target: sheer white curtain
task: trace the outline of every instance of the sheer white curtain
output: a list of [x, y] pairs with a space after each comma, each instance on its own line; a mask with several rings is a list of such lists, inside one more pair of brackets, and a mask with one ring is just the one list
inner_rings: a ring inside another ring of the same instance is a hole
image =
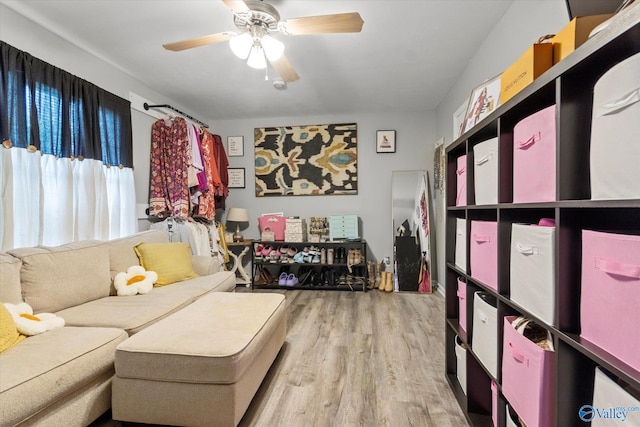
[[135, 192], [133, 172], [130, 168], [106, 167], [99, 161], [88, 159], [81, 161], [29, 152], [25, 149], [14, 147], [10, 149], [0, 149], [0, 244], [2, 252], [12, 248], [33, 246], [41, 244], [52, 246], [85, 239], [106, 240], [132, 234], [137, 231], [135, 208]]

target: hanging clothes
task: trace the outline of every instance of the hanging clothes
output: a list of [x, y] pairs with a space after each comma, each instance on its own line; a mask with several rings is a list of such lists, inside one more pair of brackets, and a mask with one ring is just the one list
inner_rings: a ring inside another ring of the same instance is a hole
[[214, 220], [216, 205], [215, 197], [222, 183], [218, 170], [217, 161], [215, 157], [214, 136], [204, 129], [201, 139], [201, 148], [204, 160], [203, 163], [205, 168], [205, 172], [208, 190], [200, 195], [198, 202], [198, 209], [197, 216], [210, 220]]
[[189, 215], [189, 206], [188, 167], [190, 154], [187, 121], [181, 117], [177, 117], [171, 120], [162, 119], [157, 121], [152, 125], [151, 147], [151, 166], [149, 212], [151, 216], [163, 217], [170, 216], [180, 219], [186, 219]]
[[218, 170], [222, 184], [216, 193], [215, 199], [217, 208], [222, 209], [226, 209], [226, 199], [228, 196], [228, 186], [229, 182], [228, 177], [228, 166], [229, 164], [221, 137], [218, 135], [213, 135], [214, 139], [214, 153]]

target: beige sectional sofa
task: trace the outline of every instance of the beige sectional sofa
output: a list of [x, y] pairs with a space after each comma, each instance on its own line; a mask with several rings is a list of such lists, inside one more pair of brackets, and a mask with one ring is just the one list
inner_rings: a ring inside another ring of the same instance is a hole
[[133, 247], [140, 243], [165, 243], [169, 241], [162, 231], [152, 230], [109, 242], [89, 241], [73, 243], [57, 247], [43, 247], [16, 249], [0, 255], [0, 302], [17, 304], [24, 301], [34, 309], [34, 313], [51, 312], [65, 319], [65, 327], [26, 338], [10, 349], [0, 354], [0, 425], [86, 426], [111, 407], [111, 384], [114, 373], [114, 359], [117, 346], [128, 337], [212, 292], [227, 292], [235, 290], [235, 275], [221, 269], [217, 260], [207, 257], [192, 257], [193, 270], [199, 277], [152, 289], [149, 294], [130, 296], [117, 296], [112, 284], [114, 275], [140, 263]]

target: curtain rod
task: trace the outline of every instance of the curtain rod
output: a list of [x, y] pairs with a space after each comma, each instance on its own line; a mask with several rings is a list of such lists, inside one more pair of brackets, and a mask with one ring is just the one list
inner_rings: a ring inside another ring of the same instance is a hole
[[153, 105], [149, 105], [146, 101], [143, 105], [143, 106], [145, 110], [148, 110], [152, 108], [164, 108], [169, 109], [195, 122], [205, 128], [209, 128], [209, 125], [183, 112], [167, 104]]

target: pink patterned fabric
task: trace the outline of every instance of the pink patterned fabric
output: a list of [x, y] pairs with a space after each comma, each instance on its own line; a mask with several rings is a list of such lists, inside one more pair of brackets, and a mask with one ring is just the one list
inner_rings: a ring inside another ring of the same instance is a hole
[[171, 216], [184, 219], [189, 217], [189, 194], [188, 183], [189, 145], [187, 124], [185, 119], [178, 117], [167, 123], [163, 120], [156, 121], [152, 126], [151, 149], [151, 166], [149, 215], [162, 217]]
[[198, 216], [210, 220], [215, 219], [215, 211], [216, 207], [215, 198], [217, 189], [222, 185], [218, 171], [214, 151], [214, 138], [212, 134], [204, 130], [201, 140], [201, 150], [203, 157], [203, 162], [205, 169], [208, 191], [206, 191], [199, 197]]

